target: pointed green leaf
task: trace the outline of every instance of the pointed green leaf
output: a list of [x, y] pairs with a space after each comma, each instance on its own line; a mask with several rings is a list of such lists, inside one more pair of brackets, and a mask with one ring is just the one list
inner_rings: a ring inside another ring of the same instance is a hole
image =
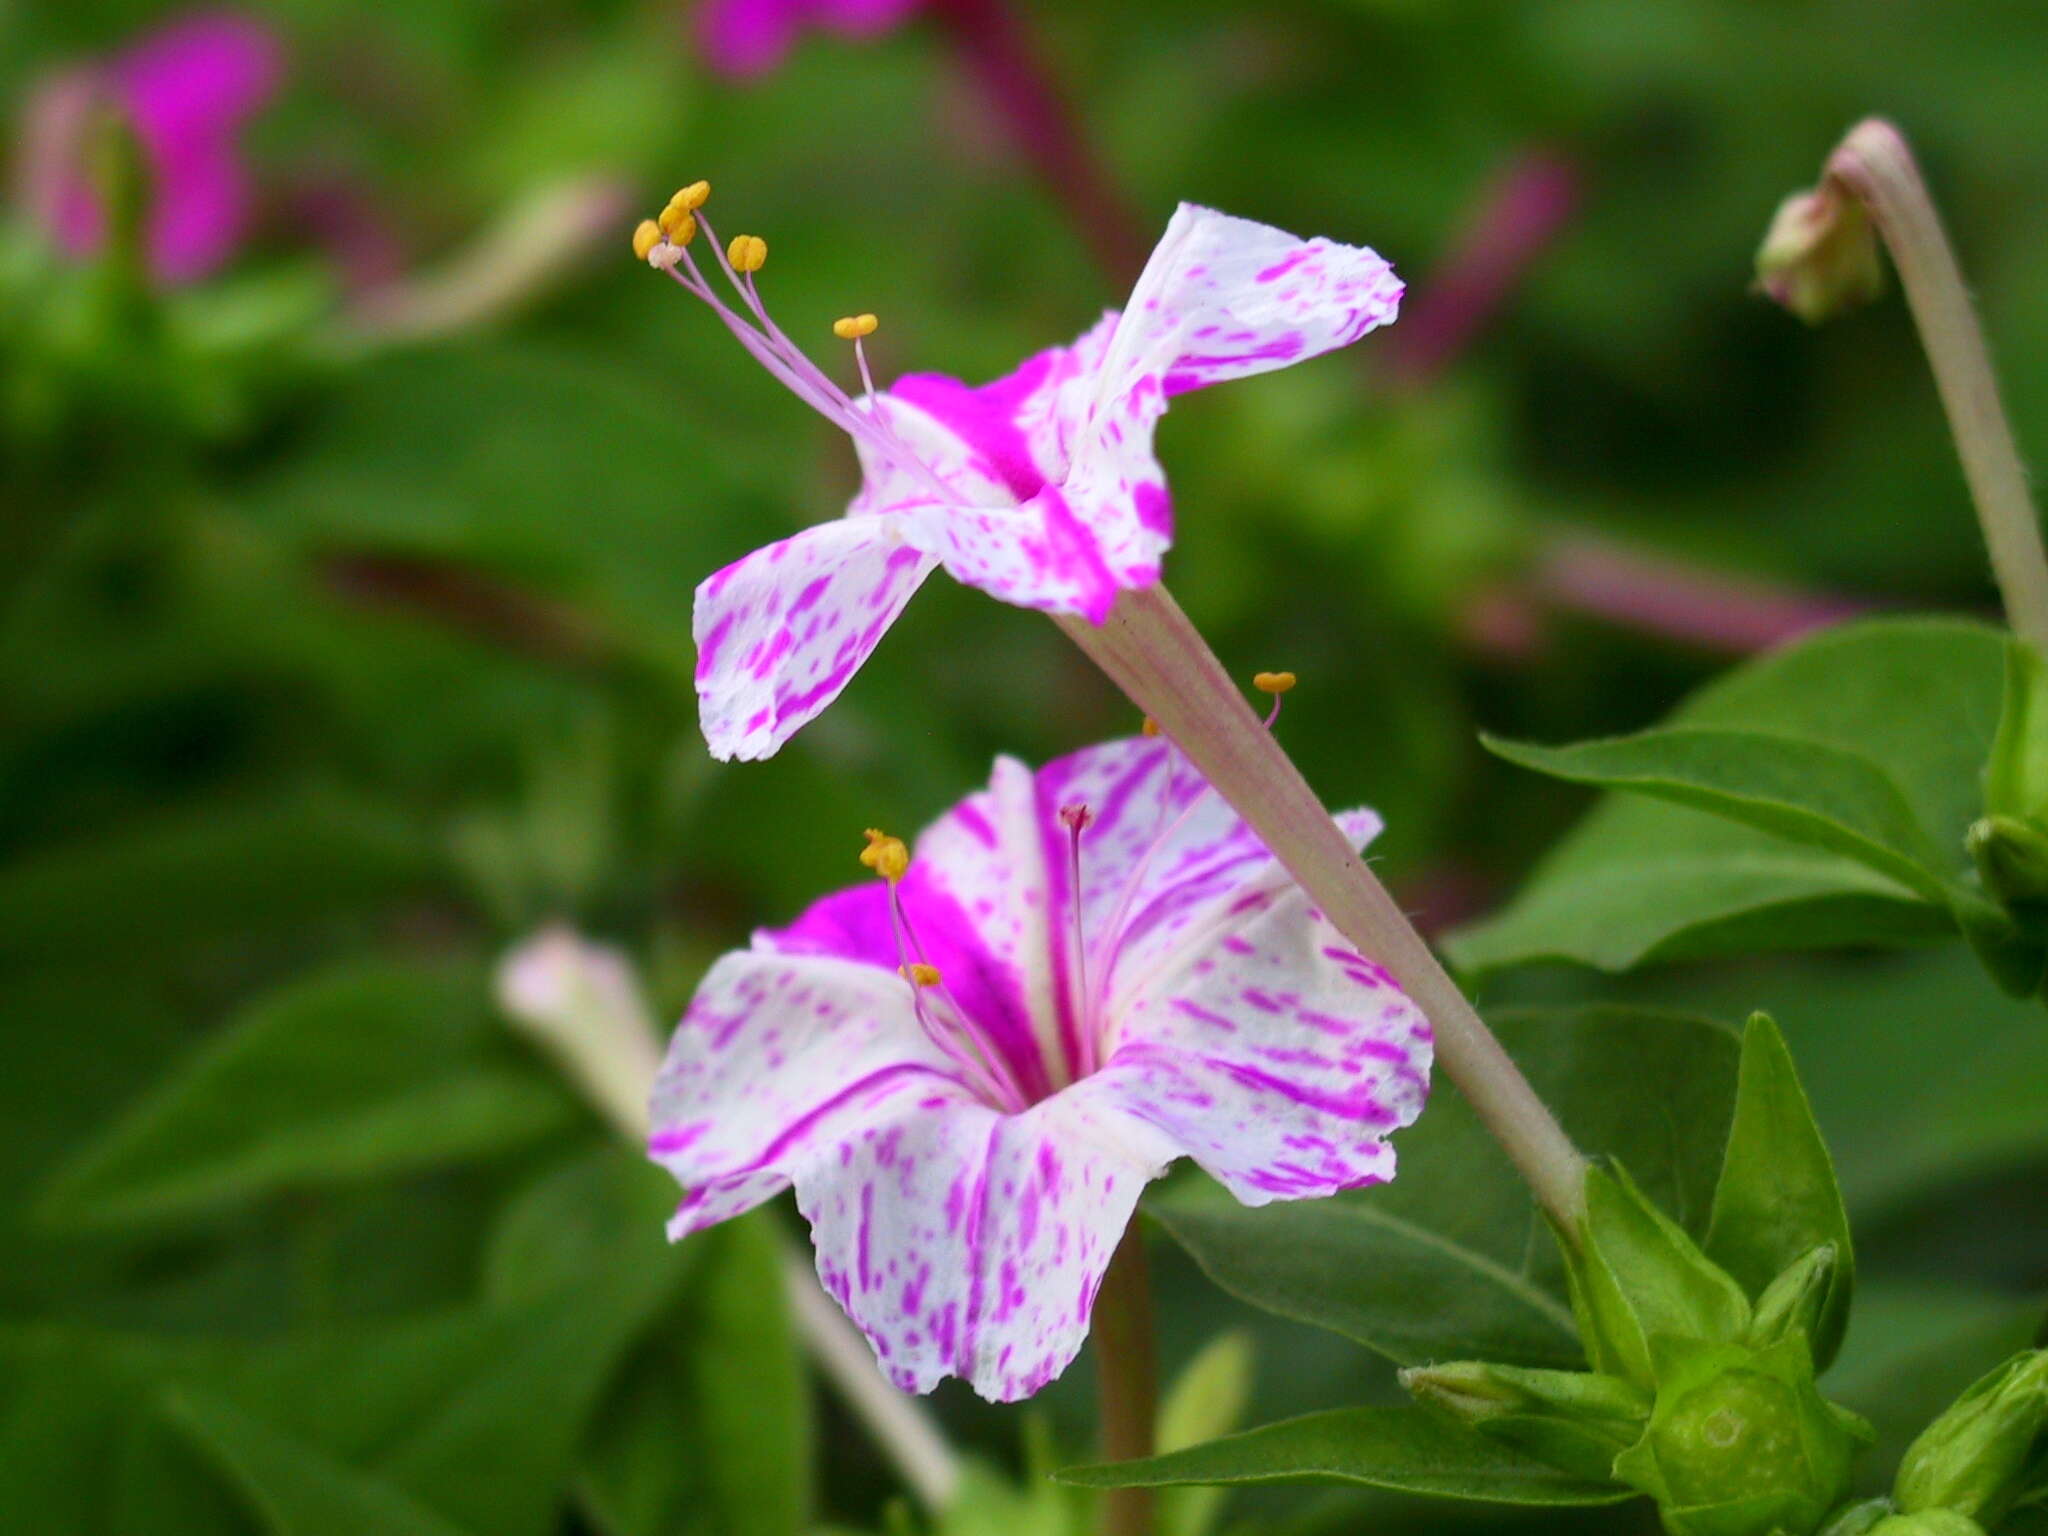
[[244, 1492], [273, 1536], [464, 1536], [462, 1530], [433, 1514], [391, 1483], [348, 1467], [319, 1449], [259, 1421], [214, 1396], [189, 1389], [172, 1393], [165, 1410]]
[[1814, 1249], [1829, 1244], [1835, 1251], [1833, 1278], [1816, 1335], [1810, 1341], [1819, 1370], [1835, 1358], [1846, 1328], [1854, 1282], [1854, 1257], [1849, 1222], [1829, 1154], [1781, 1032], [1768, 1015], [1754, 1014], [1744, 1035], [1734, 1116], [1706, 1240], [1706, 1252], [1756, 1298], [1778, 1275]]
[[168, 1221], [290, 1189], [336, 1185], [401, 1174], [516, 1147], [574, 1122], [575, 1106], [551, 1078], [521, 1058], [494, 1021], [483, 976], [469, 971], [374, 965], [322, 974], [255, 1003], [58, 1173], [47, 1192], [43, 1209], [51, 1218], [84, 1224]]
[[[1557, 1248], [1520, 1179], [1452, 1086], [1443, 1082], [1427, 1114], [1401, 1138], [1402, 1175], [1389, 1185], [1321, 1200], [1248, 1209], [1190, 1183], [1147, 1207], [1217, 1285], [1253, 1306], [1333, 1330], [1404, 1365], [1478, 1356], [1513, 1365], [1572, 1367], [1583, 1363]], [[1676, 1015], [1605, 1009], [1495, 1013], [1489, 1022], [1576, 1141], [1623, 1155], [1658, 1199], [1696, 1225], [1703, 1225], [1725, 1138], [1735, 1070], [1735, 1042], [1721, 1026]]]
[[1510, 1505], [1585, 1506], [1619, 1503], [1633, 1496], [1629, 1490], [1573, 1477], [1473, 1431], [1416, 1407], [1364, 1407], [1314, 1414], [1139, 1461], [1072, 1468], [1058, 1474], [1062, 1481], [1090, 1487], [1225, 1485], [1307, 1481], [1359, 1484], [1409, 1494]]
[[1931, 902], [1945, 902], [1949, 860], [1942, 858], [1882, 766], [1856, 753], [1815, 742], [1753, 730], [1680, 726], [1649, 730], [1636, 735], [1548, 748], [1482, 736], [1488, 749], [1510, 762], [1569, 781], [1634, 791], [1712, 813], [1792, 842], [1853, 859]]
[[[1856, 859], [1687, 806], [1634, 795], [1609, 795], [1550, 855], [1507, 910], [1452, 937], [1449, 950], [1461, 967], [1480, 973], [1540, 959], [1566, 959], [1615, 971], [1652, 961], [1766, 949], [1915, 942], [1955, 931], [1950, 913]], [[1881, 619], [1840, 626], [1747, 663], [1695, 695], [1665, 723], [1672, 728], [1761, 733], [1805, 742], [1880, 766], [1953, 883], [1973, 882], [1962, 839], [1981, 811], [1982, 780], [2004, 689], [2006, 637], [1992, 626], [1947, 619]]]

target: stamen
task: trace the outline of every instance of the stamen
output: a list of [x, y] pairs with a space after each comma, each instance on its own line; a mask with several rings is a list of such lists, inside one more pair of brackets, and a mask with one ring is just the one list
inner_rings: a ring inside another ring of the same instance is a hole
[[835, 321], [832, 328], [835, 336], [843, 340], [853, 341], [874, 334], [878, 327], [878, 317], [870, 312], [854, 316], [843, 317]]
[[867, 828], [864, 833], [868, 843], [859, 855], [859, 862], [877, 873], [893, 885], [902, 879], [909, 866], [909, 852], [902, 840], [886, 834], [875, 828]]
[[1294, 688], [1298, 680], [1294, 673], [1285, 671], [1273, 672], [1259, 672], [1253, 676], [1253, 685], [1258, 691], [1271, 695], [1273, 702], [1264, 722], [1269, 731], [1277, 721], [1280, 713], [1282, 696]]
[[767, 256], [767, 245], [763, 238], [745, 234], [734, 237], [727, 251], [727, 258], [734, 271], [750, 274], [760, 271], [764, 267]]
[[663, 232], [656, 220], [644, 219], [635, 228], [632, 239], [632, 247], [636, 260], [646, 261], [653, 249], [662, 239]]
[[689, 212], [680, 209], [672, 202], [663, 212], [657, 221], [662, 234], [671, 243], [677, 246], [686, 246], [695, 239], [697, 232], [697, 219]]
[[1147, 715], [1142, 718], [1141, 733], [1146, 737], [1158, 737], [1161, 733], [1161, 728], [1158, 722], [1151, 715]]
[[905, 967], [899, 965], [899, 974], [903, 975], [916, 986], [922, 988], [937, 987], [941, 981], [941, 975], [937, 967], [925, 962], [914, 962]]
[[1096, 1069], [1096, 1043], [1088, 1026], [1090, 996], [1085, 935], [1082, 920], [1082, 887], [1080, 849], [1083, 832], [1093, 819], [1092, 811], [1084, 804], [1075, 803], [1062, 807], [1058, 812], [1060, 820], [1069, 829], [1069, 905], [1072, 921], [1071, 937], [1075, 971], [1071, 993], [1078, 1012], [1076, 1023], [1083, 1058], [1077, 1065], [1079, 1076], [1087, 1076]]
[[680, 189], [672, 196], [669, 206], [677, 208], [684, 212], [694, 213], [708, 202], [711, 191], [709, 181], [699, 180]]

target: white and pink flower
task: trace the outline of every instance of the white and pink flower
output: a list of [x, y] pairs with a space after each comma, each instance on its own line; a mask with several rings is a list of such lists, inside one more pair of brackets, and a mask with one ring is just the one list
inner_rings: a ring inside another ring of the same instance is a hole
[[[1037, 771], [1002, 758], [987, 789], [960, 803], [921, 836], [905, 873], [838, 893], [716, 963], [675, 1033], [653, 1097], [651, 1152], [687, 1190], [669, 1230], [677, 1238], [755, 1207], [791, 1185], [814, 1233], [818, 1272], [899, 1386], [920, 1392], [955, 1374], [993, 1401], [1026, 1397], [1061, 1373], [1084, 1341], [1095, 1293], [1145, 1184], [1188, 1155], [1246, 1204], [1321, 1196], [1392, 1177], [1391, 1133], [1416, 1118], [1427, 1095], [1432, 1039], [1425, 1019], [1387, 974], [1340, 937], [1249, 829], [1162, 738], [1138, 738], [1087, 749]], [[1336, 818], [1357, 847], [1378, 833], [1378, 817], [1360, 810]]]
[[717, 572], [697, 589], [694, 614], [701, 724], [714, 757], [750, 759], [768, 756], [839, 694], [934, 567], [1013, 604], [1102, 622], [1121, 591], [1155, 583], [1172, 536], [1171, 500], [1152, 446], [1156, 424], [1178, 393], [1267, 371], [1346, 345], [1394, 318], [1403, 286], [1374, 251], [1294, 235], [1189, 204], [1179, 207], [1123, 311], [1109, 313], [1071, 346], [1041, 352], [1009, 376], [975, 388], [938, 374], [913, 374], [854, 400], [810, 361], [768, 317], [752, 273], [735, 274], [706, 224], [707, 242], [742, 301], [743, 314], [721, 299], [687, 244], [655, 244], [648, 258], [713, 307], [743, 345], [782, 382], [853, 437], [865, 477], [845, 516], [770, 545]]

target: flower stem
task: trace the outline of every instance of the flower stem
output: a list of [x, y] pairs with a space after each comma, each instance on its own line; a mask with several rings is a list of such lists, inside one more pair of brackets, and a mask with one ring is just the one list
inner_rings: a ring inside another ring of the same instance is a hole
[[1437, 1058], [1564, 1234], [1579, 1230], [1584, 1162], [1562, 1129], [1366, 863], [1358, 856], [1286, 753], [1258, 718], [1199, 633], [1162, 585], [1124, 592], [1100, 629], [1077, 617], [1056, 620], [1094, 662], [1171, 737], [1255, 831], [1346, 938], [1390, 973], [1422, 1010], [1433, 1026]]
[[[1135, 1222], [1125, 1232], [1096, 1295], [1090, 1322], [1097, 1367], [1101, 1449], [1105, 1461], [1126, 1461], [1150, 1456], [1155, 1450], [1157, 1387], [1152, 1298], [1143, 1236]], [[1108, 1489], [1101, 1507], [1099, 1529], [1103, 1536], [1151, 1536], [1155, 1498], [1151, 1488]]]
[[1003, 0], [931, 0], [929, 8], [949, 33], [969, 70], [978, 80], [1013, 141], [1049, 191], [1066, 208], [1106, 277], [1117, 287], [1133, 283], [1144, 264], [1148, 244], [1133, 209], [1091, 147], [1070, 102], [1037, 55], [1021, 17]]
[[2035, 646], [2048, 650], [2048, 559], [2014, 439], [2002, 405], [1983, 336], [1954, 255], [1908, 144], [1893, 124], [1872, 117], [1854, 127], [1828, 159], [1826, 174], [1864, 204], [1891, 254], [1930, 363], [1985, 536], [2011, 628]]

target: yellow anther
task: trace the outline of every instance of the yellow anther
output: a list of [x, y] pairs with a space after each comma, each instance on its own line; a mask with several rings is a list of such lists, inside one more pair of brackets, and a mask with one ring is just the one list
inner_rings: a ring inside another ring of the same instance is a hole
[[671, 203], [661, 214], [658, 221], [660, 231], [672, 243], [679, 246], [686, 246], [696, 237], [697, 223], [693, 215]]
[[684, 213], [693, 213], [706, 204], [712, 191], [708, 181], [700, 180], [678, 190], [669, 201], [668, 207]]
[[655, 220], [645, 219], [638, 224], [633, 234], [632, 247], [637, 260], [646, 260], [654, 247], [662, 238], [663, 232], [660, 226]]
[[1297, 677], [1293, 672], [1282, 671], [1278, 672], [1261, 672], [1254, 675], [1253, 685], [1258, 691], [1272, 695], [1284, 694], [1296, 687]]
[[1161, 734], [1161, 729], [1157, 721], [1149, 715], [1145, 715], [1142, 720], [1141, 729], [1142, 734], [1149, 737], [1155, 737]]
[[902, 840], [888, 835], [878, 829], [870, 828], [864, 832], [869, 844], [858, 856], [861, 863], [892, 883], [902, 879], [910, 862], [909, 852]]
[[899, 966], [899, 973], [918, 987], [925, 988], [937, 986], [941, 979], [940, 972], [936, 966], [922, 962], [915, 962], [906, 967]]
[[767, 244], [761, 237], [750, 235], [738, 235], [731, 241], [728, 250], [728, 260], [737, 273], [755, 273], [763, 268], [767, 256]]
[[872, 335], [877, 329], [879, 324], [877, 316], [871, 313], [864, 313], [859, 315], [843, 317], [833, 323], [833, 332], [839, 339], [852, 341]]

